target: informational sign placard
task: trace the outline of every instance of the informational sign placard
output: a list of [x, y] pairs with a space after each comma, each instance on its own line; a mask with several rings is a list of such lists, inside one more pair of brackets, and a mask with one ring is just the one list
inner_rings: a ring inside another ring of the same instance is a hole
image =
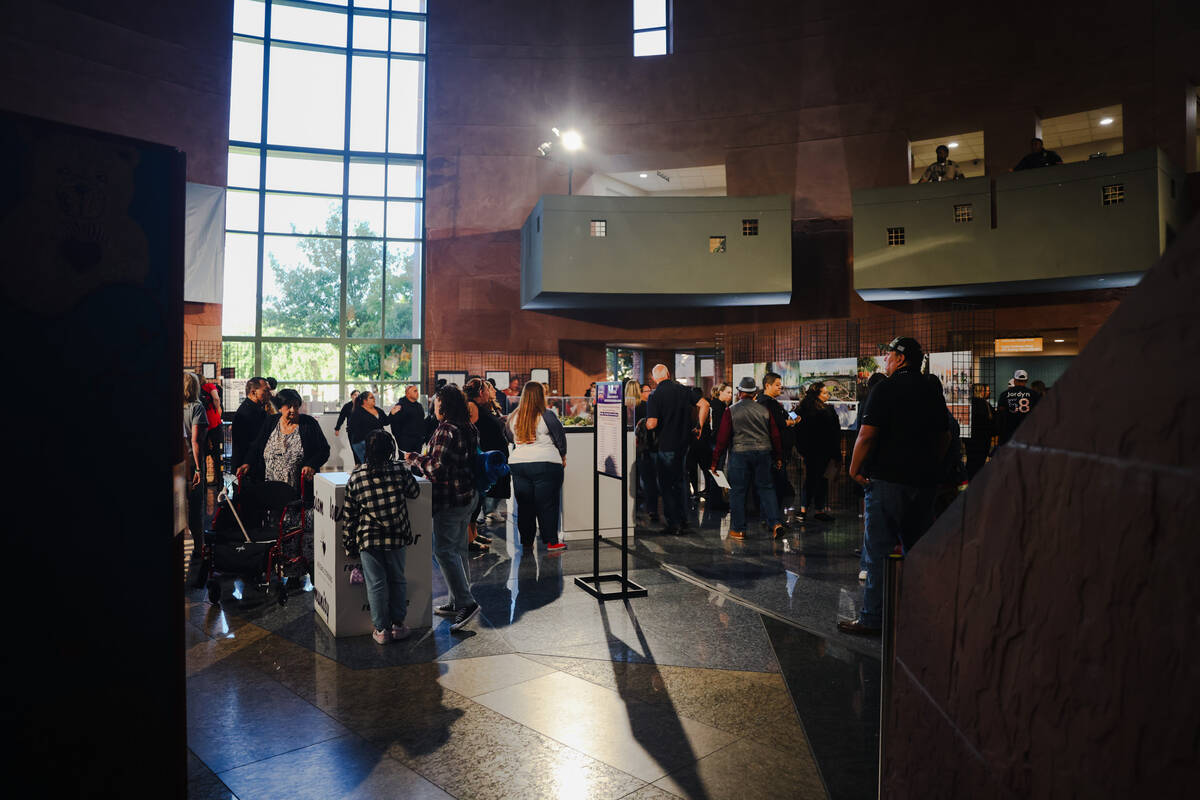
[[621, 447], [623, 432], [623, 388], [621, 382], [603, 382], [596, 384], [596, 399], [595, 420], [597, 440], [596, 455], [596, 468], [598, 472], [616, 478], [621, 478], [623, 474], [622, 453]]

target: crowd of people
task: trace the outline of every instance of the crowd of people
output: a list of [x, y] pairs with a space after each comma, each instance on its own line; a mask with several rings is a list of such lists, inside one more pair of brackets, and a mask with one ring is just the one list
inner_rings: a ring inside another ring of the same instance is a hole
[[[865, 523], [861, 560], [863, 597], [858, 618], [838, 623], [844, 632], [872, 634], [879, 631], [882, 562], [893, 549], [908, 550], [987, 460], [994, 447], [1008, 442], [1046, 389], [1019, 369], [992, 409], [989, 386], [976, 384], [971, 401], [971, 436], [960, 443], [958, 421], [947, 407], [939, 378], [920, 373], [923, 353], [919, 342], [902, 336], [888, 346], [883, 369], [866, 383], [847, 471], [843, 469], [843, 433], [824, 382], [808, 384], [799, 403], [783, 403], [782, 377], [774, 372], [742, 378], [736, 387], [717, 382], [708, 394], [673, 379], [666, 364], [655, 365], [651, 384], [626, 383], [624, 398], [636, 431], [637, 494], [640, 511], [656, 525], [661, 504], [664, 534], [691, 534], [689, 509], [703, 500], [707, 510], [730, 510], [729, 539], [745, 540], [752, 507], [769, 537], [785, 536], [794, 522], [832, 521], [829, 482], [845, 471], [861, 490]], [[471, 553], [485, 553], [492, 541], [483, 528], [498, 519], [499, 503], [512, 496], [517, 514], [515, 528], [522, 548], [534, 549], [538, 539], [551, 555], [567, 548], [559, 536], [568, 437], [542, 383], [513, 381], [501, 392], [491, 380], [473, 376], [462, 388], [441, 381], [427, 409], [415, 384], [385, 413], [372, 390], [353, 391], [333, 426], [336, 437], [345, 429], [355, 465], [347, 484], [344, 548], [361, 558], [376, 641], [381, 644], [407, 637], [403, 548], [413, 541], [405, 500], [417, 496], [416, 474], [432, 484], [434, 557], [449, 589], [449, 599], [435, 613], [453, 618], [451, 630], [460, 630], [479, 612], [469, 575]], [[283, 481], [300, 493], [330, 458], [330, 447], [316, 419], [301, 412], [302, 396], [268, 378], [251, 378], [231, 423], [232, 464], [239, 480]], [[202, 529], [207, 462], [219, 470], [224, 443], [219, 386], [184, 372], [184, 437], [187, 450], [188, 524], [195, 540]], [[482, 454], [507, 464], [512, 474], [481, 488], [477, 460]], [[794, 485], [788, 465], [804, 475]]]

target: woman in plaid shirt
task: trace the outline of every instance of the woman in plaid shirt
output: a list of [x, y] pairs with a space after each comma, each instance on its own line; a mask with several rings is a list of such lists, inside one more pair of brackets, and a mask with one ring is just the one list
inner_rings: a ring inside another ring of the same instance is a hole
[[403, 452], [404, 462], [426, 476], [432, 483], [433, 530], [433, 553], [450, 591], [450, 602], [435, 609], [438, 615], [453, 617], [452, 632], [461, 629], [478, 611], [479, 607], [471, 593], [468, 571], [468, 525], [478, 497], [475, 485], [473, 464], [478, 450], [478, 433], [469, 420], [465, 397], [456, 385], [449, 384], [440, 388], [435, 396], [434, 413], [439, 424], [433, 433], [425, 454]]
[[366, 441], [366, 463], [355, 467], [347, 483], [343, 516], [343, 545], [347, 555], [360, 554], [374, 631], [373, 638], [379, 644], [406, 638], [411, 631], [404, 623], [407, 607], [404, 547], [414, 543], [405, 498], [417, 498], [420, 490], [408, 467], [393, 460], [394, 442], [390, 434], [377, 430], [368, 434]]

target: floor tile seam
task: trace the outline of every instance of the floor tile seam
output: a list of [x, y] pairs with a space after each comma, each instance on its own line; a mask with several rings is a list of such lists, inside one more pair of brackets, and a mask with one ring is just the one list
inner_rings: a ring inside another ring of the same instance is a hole
[[[468, 701], [528, 731], [537, 736], [553, 742], [586, 759], [601, 764], [634, 780], [642, 782], [643, 786], [638, 788], [639, 790], [650, 783], [598, 757], [582, 751], [572, 745], [565, 742], [509, 716], [485, 704], [479, 702], [474, 698], [467, 697], [457, 692], [453, 692]], [[439, 786], [444, 791], [450, 795], [449, 791]]]
[[[225, 783], [222, 776], [239, 769], [261, 763], [283, 756], [303, 750], [341, 738], [345, 738], [351, 735], [358, 735], [342, 725], [346, 732], [297, 747], [285, 751], [235, 765], [218, 772], [209, 767], [210, 771]], [[207, 762], [203, 763], [208, 766]]]
[[665, 780], [688, 769], [695, 768], [702, 760], [710, 758], [735, 745], [747, 737], [739, 737], [731, 741], [696, 759], [692, 762], [688, 764], [682, 765], [668, 772], [651, 782], [650, 784], [661, 790], [673, 795], [675, 794], [657, 784], [661, 781]]
[[783, 680], [784, 688], [791, 702], [796, 721], [799, 726], [809, 752], [827, 798], [831, 799], [832, 795], [821, 764], [813, 747], [813, 742], [802, 714], [801, 714], [790, 684], [782, 672], [782, 663], [775, 648], [775, 643], [767, 630], [762, 616], [760, 616], [759, 623], [777, 660], [781, 666], [781, 676]]
[[718, 594], [760, 615], [769, 617], [777, 621], [859, 654], [880, 660], [880, 655], [851, 640], [836, 639], [829, 636], [829, 632], [816, 629], [754, 603], [733, 593], [705, 583], [699, 578], [689, 574], [679, 567], [664, 563], [661, 568], [698, 587]]
[[[640, 665], [650, 665], [660, 667], [668, 667], [674, 669], [701, 670], [726, 673], [736, 673], [751, 676], [780, 676], [779, 672], [768, 672], [756, 670], [739, 669], [719, 667], [696, 667], [687, 665], [665, 664], [654, 662], [631, 662]], [[581, 661], [592, 661], [602, 663], [632, 663], [610, 659], [600, 659], [583, 656], [561, 656], [539, 653], [516, 652], [515, 654], [526, 658], [537, 663], [542, 663], [528, 657], [534, 655], [571, 659]]]
[[620, 663], [645, 664], [686, 669], [707, 669], [715, 671], [742, 673], [753, 675], [779, 675], [780, 671], [765, 671], [715, 667], [696, 667], [685, 664], [677, 664], [654, 661], [628, 661], [608, 659], [596, 659], [584, 656], [572, 656], [559, 653], [543, 652], [537, 652], [526, 650], [515, 651], [517, 655], [540, 656], [555, 658], [573, 658], [581, 660], [598, 661], [606, 663]]
[[[633, 698], [627, 699], [621, 695], [619, 691], [565, 671], [556, 669], [555, 671], [563, 674], [569, 677], [584, 681], [596, 687], [616, 696], [616, 699], [625, 706], [627, 710], [631, 705], [642, 708], [661, 710], [665, 703], [651, 703]], [[701, 721], [689, 716], [679, 713], [673, 702], [669, 704], [676, 720], [685, 720], [694, 724], [703, 726], [732, 737], [736, 740], [742, 737], [739, 734], [722, 729], [714, 725]], [[505, 691], [512, 687], [503, 687], [505, 688], [493, 690], [478, 696], [481, 697], [496, 692]], [[504, 716], [510, 720], [511, 718], [483, 703], [477, 703], [480, 705]], [[536, 680], [548, 677], [554, 673], [549, 673], [530, 680]], [[519, 724], [524, 725], [517, 720], [511, 720]], [[468, 698], [475, 702], [479, 702], [474, 698]], [[543, 735], [548, 736], [547, 734], [537, 731]], [[530, 681], [522, 681], [525, 683]], [[561, 743], [567, 746], [566, 743]]]
[[[525, 678], [517, 682], [494, 689], [490, 689], [473, 696], [466, 695], [456, 691], [456, 693], [470, 700], [474, 701], [474, 697], [480, 697], [486, 694], [489, 694], [495, 691], [504, 691], [538, 679], [546, 677], [553, 672]], [[564, 672], [564, 674], [570, 674], [555, 668], [549, 668], [556, 672]], [[540, 663], [536, 662], [531, 660], [531, 663]], [[541, 664], [544, 667], [548, 665]]]

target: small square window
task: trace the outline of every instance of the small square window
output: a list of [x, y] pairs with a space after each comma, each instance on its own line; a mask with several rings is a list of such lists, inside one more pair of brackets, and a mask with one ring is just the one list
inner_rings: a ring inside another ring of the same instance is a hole
[[1102, 198], [1102, 204], [1106, 206], [1124, 203], [1125, 197], [1125, 189], [1124, 184], [1103, 185]]
[[606, 237], [606, 220], [591, 220], [590, 225], [590, 237]]
[[973, 204], [956, 204], [954, 207], [954, 221], [957, 223], [973, 222]]
[[726, 236], [709, 236], [709, 250], [710, 254], [726, 253]]
[[758, 219], [742, 219], [742, 236], [758, 236]]
[[902, 227], [889, 227], [887, 230], [887, 242], [888, 246], [903, 246], [905, 243], [905, 229]]

